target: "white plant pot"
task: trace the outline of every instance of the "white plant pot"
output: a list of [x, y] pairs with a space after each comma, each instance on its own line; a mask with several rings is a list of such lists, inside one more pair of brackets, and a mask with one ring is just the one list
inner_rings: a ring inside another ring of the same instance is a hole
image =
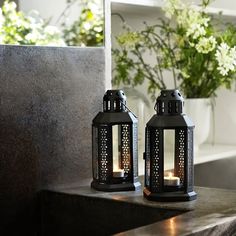
[[[199, 150], [199, 146], [205, 142], [208, 138], [210, 132], [211, 122], [211, 102], [210, 98], [197, 98], [195, 99], [185, 99], [184, 102], [184, 113], [192, 120], [195, 125], [194, 134], [194, 150], [197, 151]], [[175, 143], [174, 139], [174, 135], [169, 132], [165, 132], [164, 135], [164, 139], [165, 141], [164, 146], [166, 151], [165, 155], [169, 156], [170, 154], [174, 152], [174, 147]]]
[[193, 121], [195, 125], [194, 136], [194, 146], [196, 152], [198, 150], [200, 145], [204, 143], [207, 139], [209, 135], [211, 124], [211, 99], [209, 98], [196, 98], [191, 99], [185, 99], [184, 106], [184, 113]]

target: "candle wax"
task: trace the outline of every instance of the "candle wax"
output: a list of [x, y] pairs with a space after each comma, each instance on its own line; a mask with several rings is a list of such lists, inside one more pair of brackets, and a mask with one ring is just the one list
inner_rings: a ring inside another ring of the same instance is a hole
[[113, 172], [113, 177], [124, 177], [124, 170], [122, 169], [115, 169]]
[[180, 179], [181, 178], [177, 177], [171, 175], [169, 176], [164, 177], [164, 185], [167, 186], [179, 186], [180, 184]]

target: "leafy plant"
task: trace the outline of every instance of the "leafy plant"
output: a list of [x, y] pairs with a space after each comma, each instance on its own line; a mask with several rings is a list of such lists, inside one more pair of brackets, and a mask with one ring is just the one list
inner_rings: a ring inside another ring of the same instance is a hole
[[0, 44], [6, 44], [29, 45], [65, 45], [60, 32], [56, 27], [50, 25], [40, 17], [36, 10], [34, 13], [38, 16], [36, 17], [28, 16], [22, 12], [16, 10], [17, 5], [13, 2], [6, 0], [3, 5], [0, 9]]
[[[117, 41], [119, 48], [113, 49], [113, 55], [115, 63], [113, 84], [118, 85], [122, 83], [134, 86], [141, 84], [148, 79], [148, 93], [154, 96], [157, 90], [167, 88], [163, 73], [165, 71], [171, 71], [175, 88], [179, 88], [187, 98], [206, 98], [215, 96], [218, 89], [223, 86], [229, 89], [236, 76], [236, 28], [231, 24], [223, 24], [220, 20], [221, 15], [215, 20], [207, 13], [206, 8], [210, 2], [209, 0], [203, 0], [199, 8], [184, 3], [180, 0], [167, 0], [163, 10], [167, 19], [161, 19], [154, 25], [149, 25], [144, 22], [144, 29], [140, 31], [133, 31], [128, 25], [124, 25], [125, 32], [117, 37]], [[155, 56], [155, 64], [148, 63], [144, 55], [151, 54]]]
[[[82, 11], [78, 20], [74, 21], [72, 25], [67, 26], [64, 19], [62, 25], [65, 42], [70, 46], [101, 46], [103, 43], [103, 29], [104, 23], [102, 7], [100, 5], [96, 0], [89, 1], [85, 0], [80, 1]], [[77, 0], [71, 1], [73, 0], [67, 0], [68, 6], [66, 10], [74, 4]]]

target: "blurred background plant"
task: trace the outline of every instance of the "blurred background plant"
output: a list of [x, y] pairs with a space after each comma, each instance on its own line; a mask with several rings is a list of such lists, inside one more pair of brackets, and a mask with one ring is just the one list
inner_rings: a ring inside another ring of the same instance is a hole
[[[113, 58], [115, 63], [114, 67], [113, 84], [119, 87], [120, 83], [127, 85], [136, 86], [148, 81], [148, 92], [154, 99], [156, 94], [159, 90], [168, 88], [168, 82], [164, 77], [163, 73], [167, 71], [171, 71], [173, 82], [173, 87], [180, 89], [186, 98], [207, 98], [216, 96], [216, 92], [220, 87], [224, 86], [229, 89], [236, 77], [236, 29], [234, 25], [226, 23], [222, 23], [220, 14], [214, 19], [207, 13], [206, 9], [210, 2], [209, 0], [202, 0], [202, 4], [198, 7], [183, 3], [181, 0], [167, 0], [162, 10], [165, 16], [157, 21], [157, 23], [153, 25], [144, 24], [144, 29], [139, 31], [135, 31], [124, 22], [124, 32], [115, 38], [119, 47], [113, 49]], [[149, 63], [147, 59], [147, 55], [152, 55], [155, 59], [155, 63]]]
[[67, 45], [70, 46], [102, 46], [104, 37], [103, 34], [104, 21], [102, 4], [100, 0], [80, 0], [81, 12], [79, 18], [70, 25], [69, 26], [66, 22], [67, 13], [69, 10], [79, 0], [67, 0], [67, 6], [57, 21], [62, 21], [61, 26], [63, 30], [63, 36]]
[[33, 15], [27, 15], [21, 11], [17, 11], [17, 7], [15, 2], [13, 2], [6, 0], [3, 4], [2, 8], [0, 8], [0, 43], [3, 44], [29, 45], [46, 45], [61, 46], [65, 44], [60, 31], [57, 27], [49, 25], [49, 22], [42, 19], [37, 11], [32, 11], [31, 14]]
[[[51, 25], [51, 18], [44, 20], [36, 10], [32, 10], [27, 14], [17, 10], [17, 6], [15, 2], [7, 0], [3, 2], [3, 6], [0, 9], [0, 44], [32, 45], [70, 46], [103, 46], [103, 27], [104, 23], [103, 10], [101, 0], [66, 0], [66, 6], [57, 21], [59, 27]], [[75, 5], [73, 4], [78, 3], [80, 11], [78, 14], [78, 19], [69, 24], [67, 22], [67, 18], [70, 17], [70, 9]]]

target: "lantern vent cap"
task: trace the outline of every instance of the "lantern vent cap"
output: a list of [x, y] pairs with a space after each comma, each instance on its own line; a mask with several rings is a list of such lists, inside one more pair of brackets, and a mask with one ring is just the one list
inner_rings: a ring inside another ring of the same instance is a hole
[[156, 100], [155, 109], [158, 115], [179, 115], [183, 113], [183, 104], [184, 100], [181, 94], [178, 90], [162, 90], [159, 96], [158, 96]]
[[103, 98], [103, 108], [104, 112], [122, 112], [126, 111], [126, 96], [123, 90], [107, 90]]

